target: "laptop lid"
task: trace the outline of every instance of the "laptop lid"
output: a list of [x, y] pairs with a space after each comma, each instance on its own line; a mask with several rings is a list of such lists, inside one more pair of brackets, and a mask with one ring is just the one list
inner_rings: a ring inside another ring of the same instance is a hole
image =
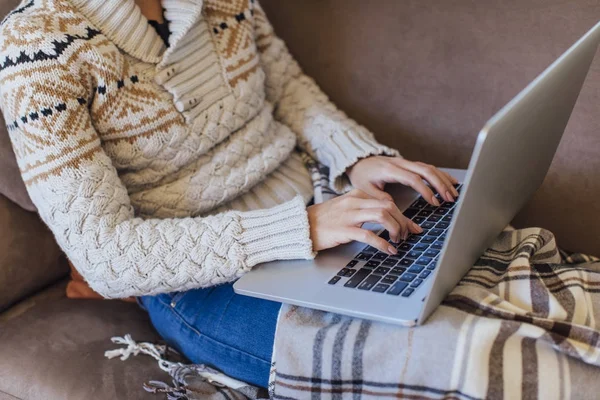
[[432, 286], [426, 299], [418, 323], [422, 323], [450, 292], [541, 185], [547, 173], [567, 124], [600, 41], [600, 22], [588, 32], [494, 116], [488, 122], [479, 134], [455, 216], [451, 224], [435, 276], [428, 283]]

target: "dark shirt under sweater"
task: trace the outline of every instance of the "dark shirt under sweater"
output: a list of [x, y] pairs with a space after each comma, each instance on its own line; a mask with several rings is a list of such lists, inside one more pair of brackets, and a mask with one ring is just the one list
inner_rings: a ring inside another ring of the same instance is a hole
[[170, 35], [170, 33], [168, 25], [168, 21], [165, 20], [163, 23], [158, 23], [157, 21], [153, 20], [149, 20], [149, 24], [154, 27], [154, 28], [162, 39], [167, 47], [169, 46], [168, 40]]

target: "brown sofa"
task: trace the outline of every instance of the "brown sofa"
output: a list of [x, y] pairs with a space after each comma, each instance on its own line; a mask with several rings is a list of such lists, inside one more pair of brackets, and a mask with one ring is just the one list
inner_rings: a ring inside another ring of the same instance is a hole
[[[597, 0], [558, 0], [550, 2], [535, 0], [457, 0], [453, 1], [437, 0], [299, 0], [295, 1], [261, 0], [279, 35], [283, 37], [307, 73], [313, 76], [340, 107], [375, 132], [380, 140], [399, 149], [407, 157], [450, 167], [466, 167], [478, 129], [490, 116], [600, 18]], [[113, 347], [108, 338], [130, 332], [135, 339], [159, 340], [143, 311], [134, 304], [112, 301], [69, 300], [64, 297], [64, 281], [68, 271], [63, 258], [51, 235], [34, 213], [17, 205], [32, 209], [17, 172], [4, 129], [0, 133], [0, 247], [0, 399], [144, 399], [153, 397], [140, 389], [144, 380], [167, 378], [150, 358], [136, 357], [125, 362], [103, 359], [103, 351]], [[600, 156], [600, 112], [600, 58], [594, 64], [548, 178], [531, 202], [515, 220], [516, 225], [540, 225], [553, 231], [563, 248], [600, 255]], [[3, 0], [0, 4], [1, 17], [17, 4], [17, 0]]]

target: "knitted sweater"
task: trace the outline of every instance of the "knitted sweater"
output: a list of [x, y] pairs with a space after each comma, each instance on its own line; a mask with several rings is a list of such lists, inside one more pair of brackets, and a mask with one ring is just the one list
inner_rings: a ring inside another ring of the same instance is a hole
[[329, 167], [336, 189], [342, 191], [349, 184], [343, 172], [360, 158], [375, 154], [396, 155], [395, 151], [376, 143], [372, 134], [337, 109], [310, 78], [304, 75], [282, 42], [276, 36], [256, 0], [162, 0], [171, 32], [168, 48], [132, 0], [25, 0], [0, 25], [0, 106], [4, 114], [23, 179], [43, 221], [50, 227], [61, 247], [92, 288], [105, 297], [146, 295], [204, 287], [233, 280], [259, 263], [279, 259], [313, 258], [305, 205], [312, 195], [311, 180], [295, 148], [301, 149]]

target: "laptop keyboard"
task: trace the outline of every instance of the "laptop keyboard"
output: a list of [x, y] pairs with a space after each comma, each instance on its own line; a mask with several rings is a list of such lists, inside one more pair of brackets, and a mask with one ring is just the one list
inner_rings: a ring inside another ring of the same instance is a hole
[[[445, 202], [438, 193], [436, 197], [441, 205], [437, 207], [430, 205], [421, 197], [412, 203], [408, 209], [404, 211], [404, 215], [423, 228], [423, 232], [419, 234], [411, 234], [406, 240], [396, 243], [390, 241], [389, 234], [385, 229], [379, 236], [385, 239], [399, 251], [396, 255], [389, 255], [379, 251], [371, 246], [367, 246], [355, 255], [353, 259], [332, 278], [327, 282], [331, 285], [342, 285], [347, 288], [369, 291], [396, 296], [409, 297], [417, 290], [436, 268], [439, 254], [442, 248], [454, 211], [456, 203]], [[455, 188], [460, 193], [463, 185], [459, 184]]]

